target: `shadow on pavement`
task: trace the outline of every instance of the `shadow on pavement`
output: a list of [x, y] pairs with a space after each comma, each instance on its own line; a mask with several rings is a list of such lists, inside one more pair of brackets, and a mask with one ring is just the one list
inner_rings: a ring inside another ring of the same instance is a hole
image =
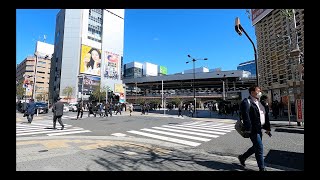
[[[118, 146], [97, 148], [105, 153], [103, 154], [105, 155], [96, 157], [93, 161], [109, 171], [188, 171], [192, 170], [199, 171], [205, 171], [209, 170], [218, 171], [230, 171], [245, 170], [242, 166], [235, 164], [227, 163], [211, 160], [207, 157], [201, 157], [201, 155], [183, 152], [178, 150], [173, 151], [165, 149], [159, 148], [153, 148], [137, 145], [129, 147]], [[90, 171], [89, 167], [85, 168]]]
[[291, 133], [304, 134], [304, 129], [293, 129], [281, 128], [277, 128], [276, 127], [275, 132], [282, 132]]
[[272, 165], [276, 165], [286, 167], [295, 169], [300, 170], [304, 170], [304, 153], [291, 152], [287, 151], [274, 150], [270, 150], [265, 159], [265, 163]]

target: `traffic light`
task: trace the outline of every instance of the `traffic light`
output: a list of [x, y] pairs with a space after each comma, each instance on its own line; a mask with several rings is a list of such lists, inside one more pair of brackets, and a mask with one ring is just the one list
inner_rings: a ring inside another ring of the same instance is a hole
[[242, 34], [242, 28], [240, 23], [240, 19], [237, 17], [236, 16], [235, 23], [235, 29], [237, 33], [241, 36]]

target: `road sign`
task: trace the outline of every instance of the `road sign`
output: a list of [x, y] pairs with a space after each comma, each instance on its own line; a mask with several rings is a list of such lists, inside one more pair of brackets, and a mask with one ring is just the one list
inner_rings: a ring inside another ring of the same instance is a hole
[[297, 99], [296, 101], [296, 105], [297, 111], [296, 109], [297, 115], [297, 122], [301, 122], [304, 121], [304, 99]]

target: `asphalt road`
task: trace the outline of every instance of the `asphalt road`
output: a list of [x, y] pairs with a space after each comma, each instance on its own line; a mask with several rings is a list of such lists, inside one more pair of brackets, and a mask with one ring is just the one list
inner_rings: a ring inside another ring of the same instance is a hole
[[[181, 118], [163, 117], [153, 117], [158, 115], [153, 114], [145, 115], [140, 115], [140, 113], [135, 113], [132, 117], [127, 114], [110, 117], [88, 117], [86, 112], [82, 119], [77, 120], [74, 118], [77, 113], [69, 112], [64, 115], [70, 117], [63, 120], [63, 123], [76, 127], [80, 127], [86, 130], [90, 130], [92, 132], [73, 134], [73, 136], [112, 136], [116, 133], [120, 133], [120, 136], [125, 135], [131, 137], [150, 139], [153, 138], [130, 133], [128, 131], [141, 131], [141, 129], [151, 129], [154, 127], [159, 127], [181, 125], [188, 123], [199, 122], [199, 120], [194, 120], [188, 117]], [[273, 136], [271, 138], [265, 134], [263, 138], [265, 162], [272, 166], [282, 166], [302, 170], [304, 169], [304, 134], [299, 133], [277, 132], [273, 127], [272, 132]], [[219, 136], [218, 138], [213, 138], [209, 141], [201, 142], [201, 144], [197, 146], [188, 148], [197, 151], [203, 151], [214, 154], [233, 156], [235, 157], [244, 152], [252, 145], [250, 139], [241, 138], [235, 130]], [[44, 119], [50, 120], [50, 113], [48, 114], [43, 114], [38, 116], [39, 119], [43, 118]], [[209, 121], [204, 123], [218, 122], [225, 119], [217, 118], [213, 118]], [[249, 158], [255, 160], [254, 155]], [[228, 125], [228, 123], [223, 123], [223, 125]], [[33, 135], [37, 137], [42, 135]]]

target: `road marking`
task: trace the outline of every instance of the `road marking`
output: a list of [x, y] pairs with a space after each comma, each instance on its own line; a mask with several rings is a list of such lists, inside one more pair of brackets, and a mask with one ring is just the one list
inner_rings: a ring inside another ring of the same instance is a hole
[[216, 138], [220, 136], [208, 134], [202, 133], [192, 132], [180, 130], [167, 128], [159, 127], [153, 127], [151, 128], [157, 129], [164, 130], [168, 131], [177, 132], [188, 134], [203, 136], [207, 137]]
[[196, 127], [188, 125], [176, 125], [174, 126], [181, 127], [187, 127], [196, 129], [211, 130], [223, 132], [231, 132], [231, 128], [230, 130], [222, 129], [218, 127], [216, 128], [212, 128], [200, 127]]
[[140, 135], [143, 136], [149, 137], [162, 140], [176, 143], [192, 146], [194, 146], [194, 147], [199, 145], [202, 143], [198, 143], [190, 141], [182, 140], [174, 138], [172, 138], [164, 136], [156, 135], [148, 133], [141, 132], [132, 130], [133, 131], [127, 131], [127, 132]]
[[85, 130], [81, 131], [77, 131], [69, 132], [64, 132], [56, 133], [48, 134], [48, 136], [56, 136], [61, 135], [72, 134], [81, 133], [88, 132], [92, 132], [89, 130]]
[[151, 132], [162, 134], [173, 136], [185, 138], [190, 139], [201, 141], [205, 141], [206, 142], [211, 140], [212, 139], [197, 137], [186, 135], [185, 135], [174, 133], [167, 132], [156, 130], [144, 128], [145, 129], [141, 129], [141, 130]]
[[110, 135], [120, 137], [125, 137], [126, 135], [127, 134], [119, 133], [114, 133]]
[[195, 127], [215, 127], [226, 128], [230, 128], [235, 126], [233, 125], [228, 125], [222, 124], [220, 125], [192, 125]]
[[[17, 136], [22, 136], [26, 135], [41, 134], [51, 133], [58, 130], [53, 130], [53, 129], [51, 130], [46, 130], [39, 132], [35, 132], [23, 133], [19, 133], [15, 135]], [[70, 131], [83, 130], [83, 128], [73, 128], [75, 129], [70, 129], [62, 130], [60, 131], [67, 132], [65, 131]]]
[[185, 127], [179, 127], [166, 125], [162, 125], [163, 127], [167, 127], [177, 129], [192, 131], [201, 132], [214, 134], [218, 134], [222, 135], [227, 134], [222, 132], [210, 131], [206, 130], [196, 129]]

